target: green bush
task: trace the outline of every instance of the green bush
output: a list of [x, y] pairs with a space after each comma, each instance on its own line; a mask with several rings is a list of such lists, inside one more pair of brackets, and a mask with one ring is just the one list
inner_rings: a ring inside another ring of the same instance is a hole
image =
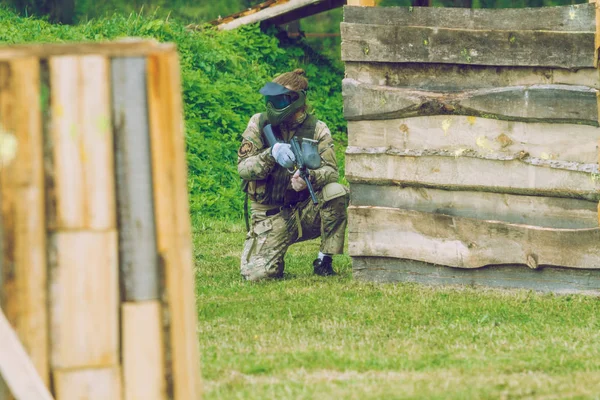
[[0, 9], [0, 43], [85, 41], [109, 40], [127, 36], [155, 38], [160, 41], [176, 43], [180, 52], [189, 174], [189, 189], [191, 210], [194, 217], [215, 217], [228, 220], [240, 218], [243, 200], [236, 166], [238, 146], [247, 123], [252, 114], [262, 111], [264, 107], [258, 89], [276, 74], [300, 67], [305, 69], [310, 82], [309, 101], [316, 115], [328, 124], [338, 144], [338, 156], [342, 159], [346, 127], [342, 112], [341, 83], [343, 72], [341, 68], [315, 53], [303, 43], [282, 43], [277, 39], [275, 30], [264, 33], [256, 25], [244, 27], [234, 31], [219, 31], [212, 29], [189, 31], [181, 24], [134, 14], [95, 20], [76, 26], [53, 25], [41, 19], [19, 17], [5, 9]]

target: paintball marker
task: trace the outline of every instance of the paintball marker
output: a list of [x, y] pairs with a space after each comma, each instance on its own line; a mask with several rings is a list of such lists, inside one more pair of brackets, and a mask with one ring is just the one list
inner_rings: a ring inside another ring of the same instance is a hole
[[[318, 204], [318, 201], [311, 183], [308, 169], [315, 169], [320, 167], [321, 161], [317, 146], [317, 141], [309, 139], [302, 139], [302, 148], [300, 145], [296, 136], [290, 141], [291, 149], [294, 155], [296, 168], [299, 170], [299, 174], [305, 181], [314, 205]], [[271, 125], [267, 124], [263, 129], [266, 138], [270, 146], [272, 147], [279, 142], [276, 138]]]

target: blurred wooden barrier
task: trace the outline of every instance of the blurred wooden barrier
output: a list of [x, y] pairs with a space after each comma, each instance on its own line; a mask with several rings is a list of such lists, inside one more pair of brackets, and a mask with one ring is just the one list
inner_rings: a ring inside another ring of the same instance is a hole
[[[0, 47], [0, 236], [3, 245], [0, 260], [0, 304], [42, 380], [58, 400], [159, 399], [197, 399], [201, 398], [197, 325], [187, 193], [184, 138], [178, 57], [174, 46], [147, 41], [131, 41], [114, 43]], [[0, 399], [10, 398], [6, 390], [0, 391]]]
[[346, 154], [346, 175], [351, 187], [351, 205], [349, 209], [349, 249], [356, 278], [371, 280], [512, 287], [559, 292], [600, 292], [600, 261], [598, 203], [600, 199], [598, 97], [600, 86], [597, 64], [598, 32], [596, 3], [558, 7], [519, 9], [479, 9], [400, 7], [345, 7], [341, 30], [346, 76], [343, 82], [344, 114], [348, 121], [349, 145]]

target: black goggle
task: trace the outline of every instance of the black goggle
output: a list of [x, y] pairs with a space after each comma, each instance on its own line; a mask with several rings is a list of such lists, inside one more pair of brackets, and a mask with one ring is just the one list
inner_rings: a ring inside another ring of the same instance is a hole
[[274, 96], [266, 96], [266, 103], [270, 103], [275, 109], [284, 109], [290, 105], [300, 97], [297, 93], [287, 93], [283, 94]]

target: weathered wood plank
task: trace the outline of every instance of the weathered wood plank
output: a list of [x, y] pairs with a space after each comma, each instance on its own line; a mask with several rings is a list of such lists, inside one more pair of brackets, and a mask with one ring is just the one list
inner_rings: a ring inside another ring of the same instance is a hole
[[122, 392], [120, 370], [117, 366], [113, 368], [105, 368], [74, 370], [60, 370], [54, 371], [54, 380], [56, 397], [60, 400], [122, 400]]
[[352, 257], [353, 271], [353, 277], [358, 280], [377, 282], [411, 282], [430, 285], [465, 285], [479, 287], [489, 287], [531, 290], [566, 294], [571, 293], [600, 295], [600, 273], [596, 270], [586, 270], [552, 267], [542, 267], [536, 270], [520, 265], [489, 266], [477, 269], [467, 269], [446, 267], [413, 260], [382, 257]]
[[410, 89], [370, 85], [347, 78], [343, 80], [344, 115], [347, 120], [374, 120], [436, 115], [464, 115], [514, 121], [556, 123], [571, 123], [598, 126], [597, 89], [581, 86], [554, 85], [513, 86], [501, 88], [472, 90], [459, 92], [429, 92]]
[[[536, 66], [566, 68], [593, 67], [595, 32], [525, 31], [477, 30], [366, 24], [356, 24], [342, 22], [340, 27], [342, 39], [342, 61], [396, 62], [445, 63], [456, 64], [513, 66]], [[561, 51], [547, 51], [552, 48], [561, 49]]]
[[484, 154], [509, 155], [528, 153], [531, 157], [549, 160], [571, 161], [582, 163], [598, 163], [598, 141], [600, 137], [600, 129], [595, 127], [572, 124], [529, 123], [462, 116], [431, 116], [388, 120], [348, 121], [348, 145], [360, 147], [389, 147], [402, 150], [418, 150], [437, 149], [455, 153], [473, 150]]
[[172, 54], [148, 57], [148, 91], [154, 190], [155, 217], [157, 237], [157, 246], [165, 276], [165, 285], [170, 334], [167, 340], [170, 345], [170, 355], [174, 394], [168, 394], [176, 400], [198, 399], [201, 394], [199, 349], [196, 330], [197, 322], [195, 302], [191, 236], [187, 187], [187, 173], [184, 134], [182, 115], [181, 81], [177, 53]]
[[600, 250], [597, 244], [600, 239], [600, 228], [586, 229], [554, 229], [459, 217], [390, 208], [349, 206], [348, 210], [349, 220], [349, 255], [354, 256], [370, 256], [403, 258], [460, 268], [479, 268], [487, 265], [524, 264], [535, 270], [540, 266], [557, 266], [584, 269], [600, 269]]
[[344, 7], [344, 22], [350, 23], [365, 24], [412, 26], [426, 26], [443, 28], [466, 29], [505, 30], [512, 31], [517, 30], [595, 32], [595, 7], [591, 4], [578, 4], [569, 6], [530, 8], [482, 9], [458, 8], [420, 7], [379, 7], [367, 10], [350, 7]]
[[464, 191], [450, 191], [434, 189], [356, 184], [351, 184], [350, 201], [353, 206], [369, 206], [399, 208], [409, 210], [442, 214], [452, 216], [464, 217], [551, 228], [574, 229], [584, 229], [598, 227], [596, 202], [575, 199], [535, 196], [524, 196], [484, 192]]
[[346, 179], [352, 183], [361, 183], [435, 188], [449, 190], [466, 190], [555, 197], [568, 197], [596, 201], [600, 198], [600, 182], [597, 178], [599, 164], [582, 164], [538, 159], [525, 155], [517, 155], [503, 159], [487, 159], [485, 154], [467, 152], [457, 153], [438, 151], [405, 151], [374, 148], [367, 149], [348, 147], [346, 153]]
[[119, 254], [121, 275], [125, 301], [141, 301], [159, 299], [159, 275], [157, 261], [156, 236], [155, 231], [152, 180], [152, 167], [150, 159], [150, 152], [146, 82], [146, 58], [113, 58], [111, 66], [115, 147], [119, 225]]
[[74, 231], [55, 233], [49, 237], [50, 265], [50, 296], [51, 364], [53, 369], [99, 368], [115, 366], [119, 364], [119, 305], [117, 231], [98, 232]]
[[166, 385], [165, 364], [161, 306], [159, 301], [145, 301], [147, 302], [122, 303], [122, 310], [123, 332], [122, 330], [124, 396], [124, 400], [166, 400]]
[[477, 89], [516, 86], [547, 85], [570, 85], [587, 86], [596, 89], [600, 88], [597, 68], [585, 68], [574, 70], [555, 68], [529, 67], [511, 67], [447, 64], [399, 63], [381, 63], [355, 62], [347, 61], [345, 65], [345, 78], [353, 79], [362, 83], [373, 85], [410, 88], [431, 91], [460, 91]]
[[109, 71], [108, 60], [104, 57], [98, 56], [70, 57], [53, 57], [49, 62], [51, 95], [51, 135], [54, 169], [49, 180], [55, 186], [50, 188], [54, 195], [56, 210], [50, 210], [49, 221], [49, 229], [114, 229], [116, 225], [113, 141], [111, 132]]
[[53, 398], [44, 382], [38, 374], [35, 367], [9, 323], [1, 309], [0, 310], [0, 355], [0, 374], [7, 384], [10, 390], [17, 400], [33, 399], [40, 400], [52, 400]]
[[39, 60], [30, 57], [12, 61], [2, 68], [0, 81], [0, 148], [9, 148], [13, 155], [4, 154], [0, 163], [0, 223], [3, 227], [3, 235], [7, 240], [1, 239], [0, 261], [5, 267], [6, 285], [0, 284], [0, 302], [44, 383], [49, 383], [49, 357], [47, 323], [47, 284], [46, 241], [43, 148], [40, 101], [40, 75]]

